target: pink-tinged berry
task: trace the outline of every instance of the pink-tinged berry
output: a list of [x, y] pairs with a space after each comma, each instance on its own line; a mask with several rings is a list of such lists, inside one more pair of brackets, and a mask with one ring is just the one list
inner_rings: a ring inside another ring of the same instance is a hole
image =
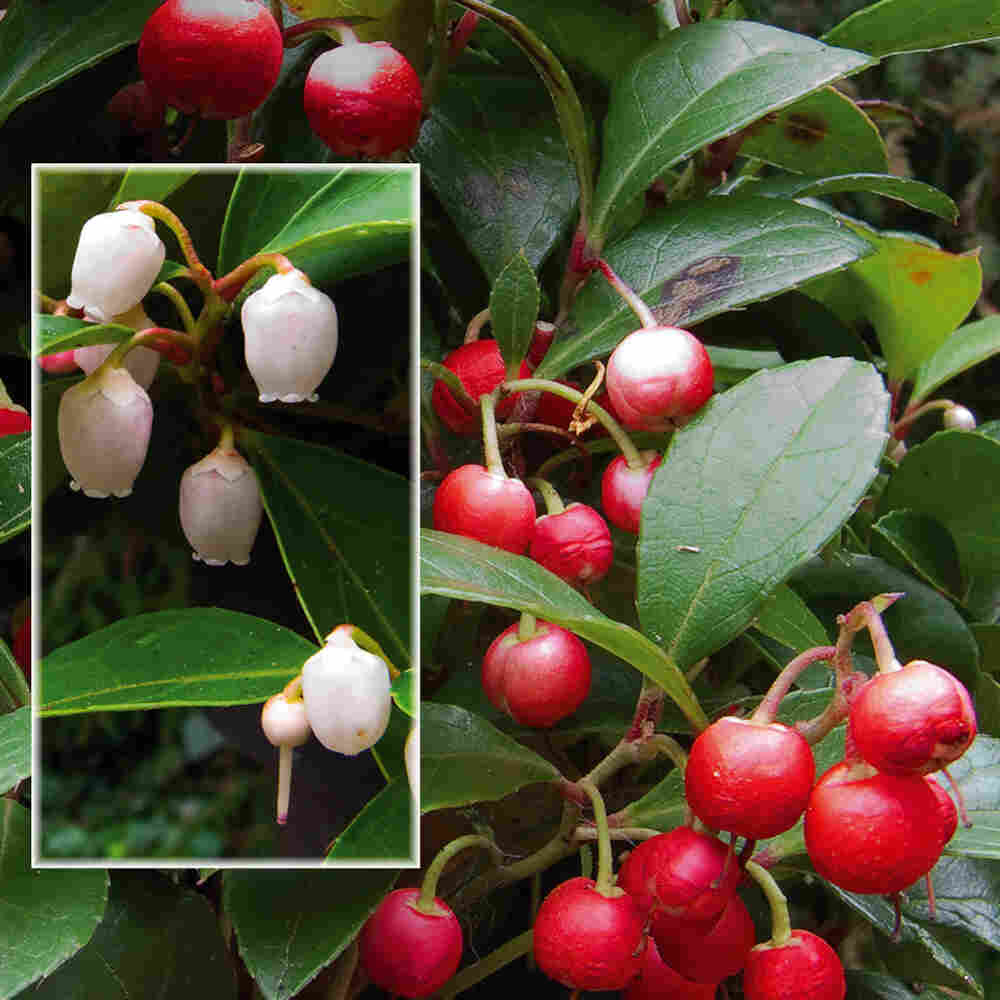
[[65, 351], [42, 355], [38, 357], [38, 363], [42, 370], [52, 374], [61, 374], [78, 371], [78, 366], [75, 360], [75, 348]]
[[586, 584], [598, 581], [606, 575], [613, 562], [614, 550], [609, 528], [601, 515], [591, 506], [572, 502], [562, 512], [542, 515], [536, 519], [534, 532], [529, 553], [530, 557], [556, 575], [572, 584]]
[[588, 696], [591, 680], [591, 664], [584, 644], [572, 632], [547, 622], [537, 620], [533, 635], [523, 639], [518, 636], [519, 624], [512, 625], [494, 640], [485, 654], [482, 666], [482, 680], [486, 696], [496, 708], [510, 716], [520, 725], [547, 728], [574, 712]]
[[337, 155], [381, 158], [412, 146], [419, 131], [422, 107], [422, 91], [419, 77], [405, 57], [386, 42], [344, 44], [319, 56], [311, 66], [305, 82], [303, 100], [306, 117], [314, 133]]
[[750, 951], [743, 974], [743, 992], [746, 1000], [844, 1000], [846, 993], [846, 982], [842, 964], [836, 953], [822, 938], [803, 930], [792, 930], [790, 939], [780, 946], [770, 942], [757, 946]]
[[959, 404], [954, 404], [943, 412], [943, 424], [946, 429], [953, 429], [971, 431], [976, 429], [977, 423], [974, 414], [967, 408]]
[[12, 652], [15, 659], [30, 682], [31, 676], [31, 618], [29, 610], [21, 624], [15, 630], [12, 643]]
[[436, 491], [433, 507], [433, 525], [435, 529], [464, 536], [521, 555], [529, 546], [535, 527], [535, 505], [530, 492], [521, 481], [488, 470], [482, 466], [470, 464], [454, 470], [446, 476]]
[[262, 708], [261, 723], [264, 735], [273, 746], [297, 747], [307, 742], [312, 732], [306, 715], [304, 702], [300, 700], [288, 700], [284, 693], [278, 693], [267, 700]]
[[699, 410], [712, 393], [714, 376], [711, 361], [701, 342], [686, 330], [670, 327], [652, 327], [638, 330], [627, 336], [612, 353], [607, 365], [606, 386], [615, 410], [624, 426], [631, 429], [663, 430], [670, 426], [670, 420], [688, 416]]
[[646, 944], [645, 913], [629, 894], [616, 889], [610, 897], [600, 893], [591, 879], [577, 877], [562, 883], [550, 892], [539, 908], [534, 927], [533, 944], [536, 963], [544, 974], [571, 989], [598, 991], [623, 989], [640, 973]]
[[662, 455], [652, 451], [639, 453], [645, 463], [641, 468], [630, 468], [624, 456], [618, 456], [606, 468], [602, 478], [601, 491], [601, 505], [608, 520], [622, 530], [635, 534], [639, 532], [642, 505], [649, 490], [654, 473], [662, 461]]
[[436, 897], [427, 911], [418, 908], [419, 888], [396, 889], [385, 897], [363, 927], [359, 940], [359, 958], [362, 968], [376, 985], [390, 994], [408, 998], [422, 998], [438, 992], [452, 976], [460, 963], [463, 950], [463, 937], [461, 927], [452, 910], [444, 901]]
[[4, 436], [28, 432], [31, 430], [31, 420], [28, 412], [14, 403], [6, 408], [0, 409], [0, 436]]
[[718, 981], [711, 983], [694, 982], [685, 978], [662, 960], [654, 940], [650, 938], [644, 953], [642, 968], [639, 975], [623, 992], [621, 1000], [715, 1000], [718, 985]]
[[949, 842], [956, 832], [959, 820], [957, 807], [948, 792], [931, 776], [925, 776], [925, 780], [934, 794], [938, 808], [937, 816], [939, 823], [939, 837], [942, 848]]
[[282, 33], [270, 11], [256, 0], [166, 0], [148, 19], [140, 37], [138, 53], [139, 68], [153, 101], [170, 105], [180, 111], [210, 119], [230, 119], [247, 115], [264, 102], [278, 80], [283, 53]]
[[531, 369], [537, 368], [553, 342], [555, 331], [554, 324], [540, 320], [535, 323], [535, 330], [529, 348], [526, 361]]

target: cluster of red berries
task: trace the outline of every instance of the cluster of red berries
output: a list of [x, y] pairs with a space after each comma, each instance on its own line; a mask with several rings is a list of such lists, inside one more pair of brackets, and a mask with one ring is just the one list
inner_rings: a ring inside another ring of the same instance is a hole
[[[269, 10], [257, 0], [166, 0], [148, 19], [139, 42], [138, 59], [144, 87], [134, 85], [113, 100], [108, 110], [133, 119], [137, 131], [158, 128], [168, 105], [180, 111], [211, 119], [231, 119], [248, 115], [263, 103], [278, 82], [284, 47], [290, 42]], [[311, 129], [337, 155], [383, 157], [414, 144], [423, 108], [421, 82], [408, 60], [386, 42], [360, 43], [345, 33], [342, 45], [319, 56], [311, 65], [304, 85], [303, 104]]]

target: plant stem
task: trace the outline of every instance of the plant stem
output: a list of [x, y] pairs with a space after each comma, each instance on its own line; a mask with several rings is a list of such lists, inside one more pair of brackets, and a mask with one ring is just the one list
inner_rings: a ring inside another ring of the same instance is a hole
[[175, 213], [160, 203], [150, 200], [137, 200], [120, 204], [116, 210], [134, 209], [159, 220], [168, 226], [176, 237], [191, 273], [191, 277], [205, 293], [212, 284], [212, 276], [196, 253], [190, 233]]
[[286, 825], [288, 816], [292, 771], [293, 747], [288, 745], [280, 745], [279, 750], [279, 767], [276, 812], [276, 817], [278, 825]]
[[456, 855], [467, 848], [476, 846], [482, 847], [491, 852], [496, 860], [500, 857], [500, 850], [491, 838], [478, 834], [470, 834], [458, 838], [445, 845], [438, 853], [426, 871], [415, 907], [422, 912], [432, 914], [436, 912], [434, 900], [437, 895], [437, 887], [439, 879], [448, 862]]
[[423, 106], [423, 114], [426, 115], [436, 100], [452, 61], [452, 55], [448, 29], [449, 23], [448, 14], [449, 0], [434, 0], [434, 19], [432, 43], [432, 59], [430, 68], [424, 79], [422, 88]]
[[322, 17], [308, 20], [292, 26], [283, 31], [283, 44], [285, 48], [295, 47], [307, 41], [315, 35], [323, 35], [334, 41], [339, 40], [342, 45], [353, 44], [358, 44], [359, 40], [349, 20], [337, 18]]
[[683, 776], [686, 769], [688, 755], [684, 748], [673, 738], [666, 734], [657, 733], [648, 738], [647, 745], [671, 760], [679, 772]]
[[495, 406], [499, 388], [491, 393], [484, 393], [480, 398], [480, 402], [483, 430], [484, 455], [487, 469], [494, 474], [507, 478], [503, 465], [499, 444], [495, 415]]
[[530, 954], [533, 946], [533, 930], [529, 929], [498, 948], [480, 960], [464, 968], [451, 978], [438, 994], [444, 1000], [449, 1000], [481, 981], [522, 956]]
[[489, 308], [485, 308], [479, 312], [469, 321], [464, 338], [463, 343], [468, 344], [476, 341], [479, 339], [482, 328], [486, 323], [491, 321], [491, 316]]
[[638, 294], [612, 269], [605, 259], [598, 258], [596, 265], [613, 289], [635, 313], [643, 328], [655, 328], [658, 324], [651, 310]]
[[178, 290], [168, 282], [164, 281], [154, 285], [151, 291], [160, 293], [170, 299], [180, 317], [185, 330], [189, 333], [194, 329], [195, 321], [192, 313], [186, 301]]
[[526, 641], [532, 638], [536, 633], [536, 626], [537, 624], [535, 616], [527, 612], [522, 612], [518, 625], [517, 634], [519, 641]]
[[419, 366], [430, 373], [435, 380], [444, 382], [448, 389], [459, 404], [470, 412], [477, 412], [479, 408], [476, 401], [470, 395], [458, 375], [450, 369], [438, 362], [427, 361], [422, 359]]
[[777, 883], [767, 870], [753, 860], [748, 860], [745, 866], [746, 872], [751, 875], [760, 886], [766, 897], [771, 910], [772, 920], [772, 932], [770, 943], [776, 946], [781, 946], [787, 943], [791, 936], [791, 926], [786, 898]]
[[548, 480], [538, 477], [532, 477], [526, 480], [526, 484], [535, 488], [541, 495], [546, 506], [546, 510], [548, 514], [558, 514], [564, 511], [565, 507], [558, 493]]
[[596, 785], [586, 778], [577, 783], [590, 798], [595, 816], [595, 822], [598, 833], [598, 865], [595, 889], [603, 895], [608, 896], [613, 886], [612, 871], [612, 857], [606, 808], [602, 797]]
[[[219, 278], [213, 282], [213, 289], [225, 302], [232, 302], [247, 283], [265, 266], [270, 266], [279, 274], [289, 273], [297, 269], [285, 255], [278, 253], [260, 253], [246, 260], [226, 275]], [[305, 272], [300, 272], [307, 283], [311, 284]]]
[[807, 649], [793, 658], [779, 674], [750, 718], [753, 722], [770, 723], [775, 720], [781, 700], [787, 695], [796, 679], [813, 663], [822, 660], [832, 661], [837, 651], [836, 646], [823, 646]]

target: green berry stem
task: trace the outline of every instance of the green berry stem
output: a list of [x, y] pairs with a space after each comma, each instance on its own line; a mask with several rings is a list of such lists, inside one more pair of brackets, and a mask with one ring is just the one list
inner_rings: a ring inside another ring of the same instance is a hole
[[836, 646], [820, 646], [805, 650], [790, 661], [781, 671], [750, 718], [754, 722], [766, 724], [773, 722], [777, 715], [781, 700], [788, 694], [793, 684], [809, 665], [820, 660], [832, 661], [837, 651]]
[[536, 633], [537, 622], [535, 616], [527, 612], [522, 612], [521, 616], [519, 620], [517, 633], [519, 641], [525, 641], [533, 637]]
[[635, 313], [643, 328], [652, 328], [659, 325], [650, 308], [642, 299], [611, 267], [604, 258], [598, 258], [596, 265], [613, 289]]
[[772, 933], [769, 944], [779, 947], [787, 943], [791, 937], [791, 925], [786, 898], [777, 883], [767, 870], [755, 861], [750, 860], [745, 863], [745, 870], [758, 883], [765, 895], [770, 906], [772, 918]]
[[487, 469], [495, 475], [507, 478], [503, 465], [499, 444], [495, 414], [495, 407], [499, 391], [499, 388], [491, 393], [484, 393], [480, 398], [480, 405], [482, 420], [484, 455]]
[[605, 896], [611, 895], [613, 886], [611, 845], [608, 827], [608, 819], [604, 801], [596, 785], [585, 777], [577, 784], [590, 798], [595, 818], [595, 825], [598, 832], [598, 865], [595, 889]]
[[185, 329], [188, 333], [192, 332], [195, 326], [195, 321], [192, 313], [186, 301], [178, 289], [165, 280], [154, 285], [151, 291], [161, 293], [171, 301], [178, 313]]
[[923, 415], [938, 409], [945, 410], [955, 405], [955, 401], [948, 399], [938, 399], [906, 409], [899, 419], [890, 428], [891, 435], [898, 440], [904, 439], [910, 424]]
[[431, 45], [433, 54], [430, 68], [423, 82], [423, 102], [425, 115], [436, 100], [451, 64], [449, 29], [449, 0], [435, 0], [434, 7], [433, 32]]
[[549, 514], [558, 514], [564, 512], [565, 507], [559, 494], [548, 480], [538, 477], [532, 477], [526, 480], [526, 484], [535, 488], [541, 495], [546, 506], [546, 512]]
[[[276, 273], [283, 274], [296, 270], [295, 266], [285, 255], [278, 253], [259, 253], [247, 259], [227, 274], [215, 280], [212, 287], [215, 293], [227, 302], [232, 302], [246, 284], [264, 267], [272, 267]], [[310, 283], [307, 275], [303, 277]]]
[[453, 976], [437, 995], [444, 1000], [449, 1000], [458, 995], [522, 956], [531, 956], [533, 945], [533, 930], [529, 929], [498, 948], [478, 961], [467, 966]]
[[656, 733], [649, 737], [646, 745], [657, 753], [667, 757], [673, 762], [679, 773], [683, 777], [687, 763], [687, 752], [675, 739], [666, 734]]
[[488, 850], [498, 863], [502, 854], [492, 839], [478, 834], [470, 834], [458, 838], [445, 845], [437, 854], [425, 873], [418, 899], [415, 907], [425, 913], [436, 913], [434, 900], [437, 895], [438, 881], [444, 869], [453, 857], [467, 848], [477, 846]]
[[477, 403], [470, 395], [458, 375], [441, 363], [421, 359], [420, 367], [431, 374], [434, 379], [443, 381], [456, 400], [466, 409], [471, 412], [479, 410]]
[[845, 615], [838, 616], [837, 621], [841, 631], [838, 641], [838, 649], [845, 643], [849, 648], [851, 636], [862, 628], [867, 627], [874, 649], [879, 671], [885, 673], [892, 672], [901, 668], [882, 618], [880, 614], [905, 594], [897, 592], [880, 594], [867, 601], [861, 602]]
[[283, 44], [286, 49], [301, 45], [317, 35], [321, 35], [341, 44], [359, 44], [360, 41], [353, 27], [351, 18], [327, 18], [311, 19], [292, 26], [283, 31]]
[[276, 807], [276, 822], [280, 825], [286, 825], [289, 811], [293, 756], [294, 748], [289, 745], [280, 745], [279, 750], [279, 764]]

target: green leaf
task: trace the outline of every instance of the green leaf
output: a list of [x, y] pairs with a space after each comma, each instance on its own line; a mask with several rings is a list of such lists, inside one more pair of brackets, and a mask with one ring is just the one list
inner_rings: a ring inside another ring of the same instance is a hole
[[72, 0], [48, 0], [43, 4], [13, 4], [0, 24], [0, 37], [4, 54], [0, 69], [0, 126], [20, 104], [52, 88], [137, 40], [146, 21], [161, 0], [101, 0], [82, 6]]
[[671, 658], [657, 645], [641, 633], [602, 614], [567, 584], [527, 557], [514, 555], [460, 536], [426, 530], [421, 533], [420, 556], [420, 584], [422, 593], [433, 593], [527, 611], [537, 617], [564, 627], [616, 655], [661, 685], [695, 727], [701, 729], [706, 723], [705, 717], [686, 679]]
[[355, 861], [390, 861], [406, 866], [416, 863], [419, 857], [411, 833], [411, 819], [413, 799], [407, 779], [405, 775], [395, 778], [371, 799], [334, 842], [326, 858], [326, 864]]
[[411, 484], [396, 474], [325, 447], [275, 435], [249, 432], [242, 436], [247, 443], [259, 479], [265, 505], [297, 596], [319, 640], [340, 624], [351, 623], [373, 636], [400, 671], [409, 665], [411, 570], [410, 518]]
[[885, 173], [888, 169], [886, 147], [875, 124], [850, 98], [831, 87], [825, 87], [781, 110], [767, 115], [748, 129], [748, 134], [740, 148], [740, 154], [760, 159], [783, 168], [816, 177], [853, 172]]
[[286, 1000], [296, 994], [349, 945], [394, 882], [397, 874], [392, 869], [315, 871], [270, 870], [224, 872], [223, 903], [235, 929], [241, 956], [249, 972], [267, 1000]]
[[6, 642], [0, 640], [0, 712], [8, 712], [20, 707], [30, 705], [31, 696], [25, 676]]
[[[823, 273], [840, 268], [872, 251], [869, 245], [822, 212], [790, 201], [750, 198], [712, 198], [681, 203], [653, 214], [603, 254], [610, 265], [651, 307], [659, 323], [685, 327], [739, 306], [772, 296]], [[623, 337], [636, 328], [635, 314], [599, 275], [589, 278], [577, 298], [570, 317], [569, 332], [552, 346], [537, 370], [540, 377], [554, 377], [592, 358], [608, 355]]]
[[872, 526], [872, 553], [915, 575], [936, 589], [957, 600], [963, 591], [958, 551], [949, 531], [935, 518], [925, 513], [911, 510], [895, 510], [881, 518]]
[[115, 1000], [152, 995], [167, 1000], [188, 1000], [193, 996], [209, 996], [223, 1000], [236, 998], [236, 981], [218, 919], [210, 903], [203, 895], [175, 884], [160, 873], [115, 871], [104, 918], [88, 944], [31, 992], [41, 1000], [90, 1000], [97, 997]]
[[[845, 971], [848, 988], [852, 1000], [914, 1000], [915, 994], [911, 989], [897, 978], [877, 973], [853, 969]], [[919, 996], [922, 1000], [952, 1000], [953, 992], [922, 984]]]
[[125, 202], [144, 199], [162, 202], [171, 194], [200, 172], [196, 169], [182, 169], [172, 170], [141, 168], [127, 170], [109, 206], [110, 210]]
[[[976, 858], [992, 861], [1000, 861], [1000, 796], [997, 791], [1000, 784], [1000, 740], [980, 732], [966, 753], [947, 768], [961, 791], [972, 823], [971, 829], [960, 824], [955, 835], [946, 847], [946, 853], [955, 857]], [[1000, 949], [1000, 931], [994, 926], [989, 932], [993, 938], [982, 937], [984, 941]], [[940, 779], [945, 788], [949, 787], [947, 782]]]
[[862, 53], [830, 48], [810, 38], [754, 22], [713, 20], [675, 31], [640, 55], [616, 81], [604, 126], [603, 157], [597, 185], [590, 242], [599, 249], [610, 234], [615, 218], [669, 167], [701, 147], [746, 126], [841, 77], [858, 71], [875, 62]]
[[8, 435], [0, 439], [0, 504], [0, 543], [18, 534], [29, 526], [31, 521], [31, 433], [25, 433]]
[[676, 432], [644, 502], [639, 540], [637, 601], [643, 630], [662, 644], [683, 669], [723, 646], [747, 627], [769, 592], [824, 543], [850, 517], [876, 473], [885, 442], [889, 400], [878, 375], [870, 365], [842, 358], [800, 362], [760, 372], [710, 401], [688, 425]]
[[994, 0], [882, 0], [854, 13], [829, 31], [823, 39], [830, 44], [859, 49], [879, 57], [902, 52], [921, 51], [963, 44], [1000, 36], [1000, 13]]
[[880, 499], [879, 512], [908, 509], [934, 517], [948, 530], [957, 547], [963, 574], [970, 589], [966, 600], [975, 617], [992, 621], [1000, 594], [1000, 521], [997, 516], [997, 498], [1000, 494], [1000, 443], [980, 434], [954, 430], [935, 433], [925, 442], [910, 449]]
[[243, 171], [237, 181], [227, 211], [220, 244], [218, 267], [220, 277], [258, 252], [281, 252], [307, 273], [314, 285], [322, 286], [409, 259], [414, 212], [413, 169], [384, 167], [382, 171], [365, 171], [342, 167], [327, 171], [281, 172]]
[[421, 812], [427, 812], [484, 801], [496, 801], [530, 784], [555, 780], [561, 775], [555, 766], [474, 714], [456, 706], [424, 701], [421, 711]]
[[396, 678], [391, 687], [391, 695], [397, 706], [408, 716], [415, 717], [417, 696], [416, 695], [417, 675], [415, 670], [409, 669], [404, 671]]
[[520, 251], [534, 268], [538, 268], [571, 222], [577, 195], [571, 164], [547, 96], [534, 80], [513, 77], [477, 76], [450, 73], [446, 87], [431, 109], [414, 150], [421, 166], [421, 176], [437, 196], [489, 280], [493, 281], [510, 258]]
[[540, 300], [540, 288], [531, 265], [521, 252], [510, 259], [497, 278], [491, 292], [489, 305], [492, 328], [506, 366], [507, 378], [517, 379], [521, 364], [527, 354], [535, 328]]
[[[832, 644], [830, 635], [819, 620], [794, 590], [785, 584], [781, 584], [771, 593], [761, 606], [754, 620], [754, 629], [788, 650], [790, 655], [776, 665], [783, 667], [792, 656], [814, 647]], [[830, 670], [822, 662], [818, 662], [805, 669], [795, 683], [802, 688], [828, 687], [830, 678]]]
[[96, 324], [67, 316], [41, 315], [38, 318], [38, 348], [36, 355], [58, 353], [72, 348], [94, 344], [117, 343], [131, 336], [136, 332], [128, 327], [112, 323]]
[[962, 326], [949, 336], [932, 355], [921, 364], [914, 375], [914, 386], [908, 405], [913, 406], [923, 401], [950, 379], [1000, 353], [1000, 316], [994, 315]]
[[994, 624], [972, 623], [971, 628], [980, 648], [983, 669], [991, 673], [1000, 673], [1000, 624]]
[[53, 651], [41, 663], [40, 716], [75, 714], [90, 711], [247, 704], [264, 701], [287, 683], [300, 669], [306, 658], [316, 652], [316, 646], [284, 627], [253, 616], [216, 608], [194, 608], [150, 613], [124, 619]]
[[31, 708], [27, 705], [0, 716], [0, 796], [9, 791], [21, 780], [29, 776], [31, 772], [30, 747], [31, 741]]
[[0, 904], [0, 999], [5, 1000], [39, 979], [48, 975], [86, 944], [99, 924], [107, 902], [108, 872], [97, 869], [45, 870], [31, 869], [29, 857], [29, 812], [12, 799], [0, 799]]

